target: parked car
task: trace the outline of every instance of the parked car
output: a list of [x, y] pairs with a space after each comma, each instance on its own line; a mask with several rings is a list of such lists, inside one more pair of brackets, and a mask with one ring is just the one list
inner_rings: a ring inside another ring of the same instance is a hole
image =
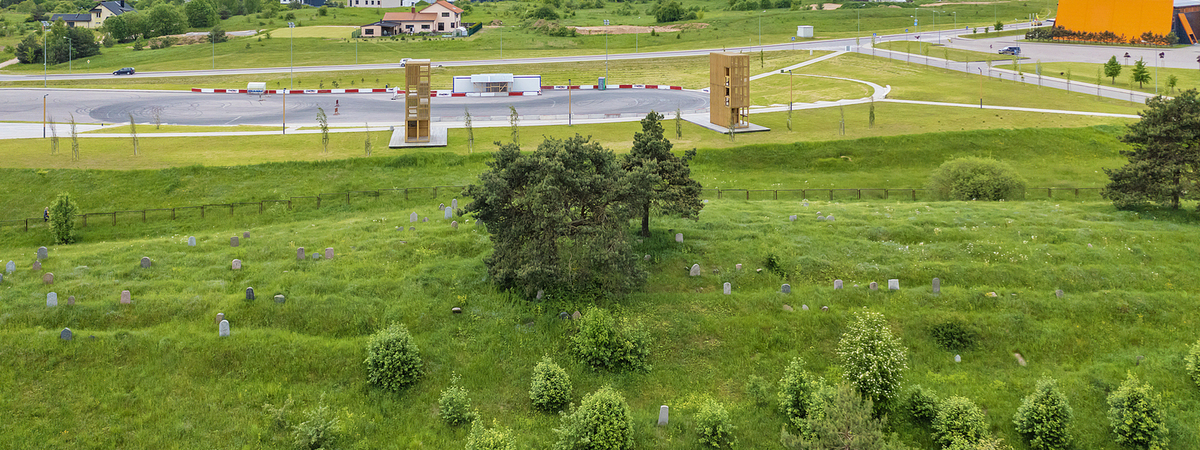
[[113, 75], [132, 75], [135, 73], [135, 69], [131, 67], [126, 67], [117, 70], [113, 72]]
[[1019, 46], [1009, 46], [1003, 48], [999, 50], [998, 54], [1003, 54], [1017, 56], [1021, 55], [1021, 50]]
[[402, 68], [406, 67], [406, 63], [412, 58], [402, 58], [400, 62], [400, 67]]

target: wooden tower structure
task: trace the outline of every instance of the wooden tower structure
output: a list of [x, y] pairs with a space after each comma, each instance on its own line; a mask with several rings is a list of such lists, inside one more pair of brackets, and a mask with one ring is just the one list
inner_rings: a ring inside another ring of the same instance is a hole
[[405, 142], [411, 143], [430, 142], [430, 119], [431, 115], [430, 106], [430, 93], [431, 65], [428, 59], [408, 60], [405, 65], [406, 74], [405, 107]]
[[710, 54], [710, 123], [722, 127], [736, 129], [750, 127], [747, 120], [750, 103], [749, 92], [749, 55], [744, 53], [727, 53], [715, 52]]

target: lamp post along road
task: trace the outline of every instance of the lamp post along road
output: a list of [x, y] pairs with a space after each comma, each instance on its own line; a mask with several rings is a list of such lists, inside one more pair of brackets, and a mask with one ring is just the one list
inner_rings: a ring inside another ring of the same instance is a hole
[[289, 70], [290, 74], [289, 89], [294, 88], [294, 32], [295, 22], [288, 22], [289, 32], [290, 35], [289, 40], [289, 54], [290, 66]]
[[569, 77], [567, 86], [568, 94], [568, 126], [572, 126], [572, 112], [571, 89], [571, 80]]
[[46, 51], [47, 45], [47, 31], [50, 25], [46, 20], [41, 22], [43, 28], [42, 32], [43, 36], [43, 46], [42, 50], [43, 54], [44, 78], [44, 88], [48, 88], [48, 80], [47, 76], [48, 64], [48, 52]]
[[47, 115], [46, 100], [49, 94], [44, 94], [43, 99], [43, 138], [46, 138], [46, 133]]

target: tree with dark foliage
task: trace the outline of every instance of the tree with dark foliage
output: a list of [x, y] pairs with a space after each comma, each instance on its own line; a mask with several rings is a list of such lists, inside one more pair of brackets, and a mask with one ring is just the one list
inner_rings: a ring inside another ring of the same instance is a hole
[[1200, 99], [1195, 89], [1189, 89], [1170, 99], [1159, 96], [1147, 100], [1147, 109], [1139, 113], [1141, 120], [1129, 126], [1128, 132], [1120, 139], [1132, 146], [1132, 150], [1120, 152], [1130, 160], [1126, 166], [1105, 171], [1111, 181], [1102, 191], [1102, 195], [1113, 202], [1116, 207], [1125, 208], [1150, 203], [1168, 205], [1173, 209], [1179, 209], [1182, 200], [1200, 198], [1197, 185], [1200, 180]]

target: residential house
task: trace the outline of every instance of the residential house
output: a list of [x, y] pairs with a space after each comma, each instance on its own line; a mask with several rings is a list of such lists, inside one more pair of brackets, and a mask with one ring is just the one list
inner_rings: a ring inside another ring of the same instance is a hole
[[55, 14], [51, 16], [51, 22], [61, 19], [70, 27], [79, 27], [95, 29], [103, 25], [104, 21], [109, 17], [135, 11], [133, 7], [121, 0], [119, 1], [104, 1], [99, 3], [87, 13], [73, 14]]
[[[461, 15], [463, 10], [444, 0], [439, 0], [418, 12], [414, 6], [409, 12], [393, 12], [385, 13], [382, 20], [371, 24], [360, 26], [360, 37], [381, 37], [405, 34], [430, 33], [451, 33], [461, 26]], [[351, 0], [355, 2], [364, 1], [381, 1], [379, 0]]]

